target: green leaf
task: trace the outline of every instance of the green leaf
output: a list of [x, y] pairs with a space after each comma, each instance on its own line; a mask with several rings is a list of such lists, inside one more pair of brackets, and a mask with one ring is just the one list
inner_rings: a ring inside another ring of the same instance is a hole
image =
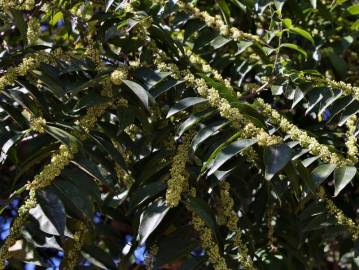
[[310, 191], [314, 193], [316, 189], [316, 186], [308, 170], [302, 161], [297, 160], [292, 162], [294, 163], [299, 175], [305, 184], [305, 185]]
[[199, 31], [205, 27], [206, 27], [206, 23], [201, 20], [195, 19], [191, 19], [186, 23], [185, 28], [186, 30], [184, 34], [184, 40], [187, 40], [190, 36]]
[[272, 95], [282, 95], [283, 93], [283, 86], [279, 85], [272, 85], [271, 88]]
[[59, 12], [55, 13], [51, 18], [49, 22], [49, 23], [51, 26], [55, 26], [60, 20], [62, 20], [64, 15], [63, 14], [60, 10]]
[[199, 270], [203, 269], [203, 265], [205, 264], [208, 259], [206, 256], [197, 256], [195, 257], [193, 256], [191, 257], [180, 266], [182, 267], [178, 269], [181, 270]]
[[108, 102], [110, 101], [110, 98], [106, 97], [105, 97], [94, 91], [92, 91], [87, 93], [83, 96], [79, 100], [74, 110], [74, 112], [77, 112], [82, 109], [92, 107], [92, 106]]
[[164, 265], [174, 262], [181, 258], [188, 256], [198, 245], [197, 241], [192, 238], [192, 231], [188, 228], [180, 228], [171, 234], [161, 239], [158, 244], [158, 252], [155, 258], [155, 263], [154, 267], [155, 269], [159, 268]]
[[352, 30], [357, 31], [359, 28], [359, 19], [357, 19], [353, 24], [352, 22], [351, 28]]
[[42, 64], [40, 70], [32, 70], [32, 74], [47, 86], [47, 89], [51, 91], [56, 97], [61, 98], [65, 95], [66, 91], [63, 86], [63, 82], [62, 82], [55, 76], [50, 72], [48, 66], [44, 64]]
[[175, 88], [180, 85], [183, 84], [184, 81], [170, 80], [166, 80], [160, 82], [151, 88], [149, 91], [154, 98], [156, 98], [162, 94], [172, 89], [173, 88]]
[[292, 49], [297, 51], [302, 54], [305, 58], [307, 58], [307, 54], [304, 49], [299, 46], [295, 44], [289, 43], [282, 43], [280, 47], [284, 47]]
[[25, 117], [21, 114], [21, 111], [20, 111], [13, 106], [5, 102], [0, 101], [0, 107], [4, 109], [10, 116], [20, 127], [24, 129], [27, 127], [28, 127], [28, 122]]
[[339, 79], [343, 79], [346, 77], [348, 70], [348, 66], [346, 62], [339, 54], [334, 51], [332, 52], [331, 52], [326, 56], [328, 57], [335, 72], [339, 77]]
[[76, 95], [82, 91], [91, 87], [93, 87], [97, 86], [99, 82], [105, 78], [109, 74], [104, 74], [102, 75], [89, 80], [87, 80], [84, 82], [80, 82], [80, 84], [76, 83], [76, 85], [71, 85], [71, 87], [66, 88], [66, 92], [70, 92], [71, 94]]
[[284, 20], [283, 18], [283, 22], [285, 26], [285, 27], [290, 28], [294, 25], [292, 25], [292, 20], [289, 18], [285, 18]]
[[27, 24], [24, 19], [24, 15], [23, 12], [19, 12], [18, 10], [14, 9], [10, 11], [13, 14], [15, 22], [17, 28], [21, 34], [21, 37], [24, 42], [27, 42]]
[[218, 154], [215, 159], [211, 167], [210, 166], [210, 171], [208, 172], [208, 176], [212, 174], [220, 168], [224, 163], [243, 150], [249, 147], [258, 141], [254, 139], [241, 139], [243, 140], [236, 141], [223, 148]]
[[123, 81], [133, 92], [140, 100], [147, 110], [149, 110], [149, 103], [154, 100], [150, 93], [145, 90], [142, 86], [135, 82], [128, 80], [123, 80]]
[[[134, 77], [139, 81], [141, 82], [141, 86], [142, 84], [146, 90], [147, 88], [150, 92], [152, 88], [155, 88], [161, 84], [167, 81], [172, 81], [171, 79], [169, 80], [165, 80], [170, 74], [171, 76], [171, 72], [161, 72], [146, 68], [140, 68], [134, 73]], [[175, 81], [177, 80], [172, 80]]]
[[313, 44], [315, 43], [313, 38], [312, 37], [310, 33], [303, 29], [299, 27], [292, 27], [291, 26], [290, 31], [295, 33], [303, 37], [308, 40]]
[[106, 269], [116, 270], [117, 268], [112, 258], [112, 256], [102, 249], [96, 246], [84, 246], [86, 247], [82, 250], [81, 250], [85, 258], [95, 266], [102, 269]]
[[358, 15], [359, 13], [359, 4], [355, 4], [347, 8], [347, 11], [352, 15]]
[[201, 172], [201, 173], [205, 172], [208, 168], [208, 167], [212, 165], [215, 158], [220, 151], [225, 147], [231, 143], [235, 141], [242, 136], [242, 132], [240, 131], [237, 132], [224, 142], [214, 149], [208, 158], [206, 162], [205, 161], [202, 167]]
[[304, 98], [304, 94], [297, 86], [294, 91], [294, 96], [291, 108], [292, 109]]
[[39, 203], [36, 207], [30, 210], [30, 214], [39, 222], [40, 229], [46, 233], [63, 237], [64, 235], [66, 223], [66, 215], [64, 205], [60, 199], [52, 189], [48, 189], [37, 192], [37, 199]]
[[292, 21], [291, 19], [287, 18], [286, 18], [282, 20], [286, 28], [288, 28], [290, 32], [296, 33], [297, 34], [303, 37], [308, 40], [313, 44], [314, 44], [314, 41], [310, 33], [307, 31], [299, 27], [295, 26], [293, 26]]
[[5, 161], [7, 157], [9, 152], [19, 143], [26, 134], [26, 132], [22, 132], [22, 133], [17, 134], [7, 140], [1, 147], [0, 164], [3, 164]]
[[335, 182], [334, 185], [335, 189], [334, 196], [336, 196], [344, 189], [346, 185], [350, 183], [351, 181], [355, 176], [357, 171], [356, 167], [352, 166], [347, 166], [343, 167], [340, 167], [334, 170], [334, 178]]
[[275, 174], [285, 167], [294, 155], [293, 151], [288, 145], [284, 144], [278, 144], [276, 145], [272, 145], [268, 147], [265, 148], [263, 154], [263, 159], [265, 166], [265, 179], [267, 180], [271, 180]]
[[336, 167], [336, 165], [334, 164], [324, 164], [320, 165], [313, 170], [311, 174], [311, 177], [316, 185], [318, 186], [325, 180], [330, 176]]
[[101, 205], [101, 195], [99, 187], [98, 187], [91, 176], [83, 171], [76, 168], [72, 166], [66, 166], [62, 172], [61, 177], [66, 180], [72, 182], [79, 189], [85, 194], [86, 194], [92, 203], [96, 203], [97, 205]]
[[211, 124], [199, 130], [199, 131], [195, 136], [192, 141], [192, 145], [193, 151], [196, 151], [199, 145], [202, 143], [211, 136], [215, 134], [223, 127], [229, 124], [229, 122], [223, 121], [220, 121], [212, 123]]
[[112, 5], [114, 1], [115, 0], [108, 0], [106, 4], [105, 12], [107, 13], [110, 8]]
[[207, 109], [207, 110], [196, 113], [190, 115], [190, 117], [183, 122], [179, 127], [178, 129], [176, 138], [177, 138], [181, 137], [184, 132], [188, 130], [192, 127], [213, 114], [214, 114], [215, 111], [211, 109]]
[[45, 126], [45, 131], [50, 135], [61, 142], [69, 146], [72, 144], [80, 145], [80, 141], [74, 136], [72, 135], [68, 132], [64, 130], [54, 126], [48, 125]]
[[158, 172], [158, 170], [163, 168], [162, 166], [161, 168], [162, 162], [160, 161], [166, 160], [164, 166], [167, 166], [167, 163], [171, 162], [171, 160], [173, 153], [172, 151], [164, 150], [166, 149], [162, 149], [160, 150], [152, 153], [142, 160], [140, 164], [137, 165], [137, 168], [138, 174], [137, 178], [140, 183], [143, 182]]
[[307, 114], [313, 110], [319, 103], [324, 98], [324, 94], [326, 91], [326, 89], [324, 88], [314, 88], [313, 90], [309, 92], [308, 97], [308, 106], [306, 112], [305, 110], [305, 114]]
[[340, 117], [340, 120], [338, 124], [340, 126], [344, 125], [347, 120], [353, 115], [357, 114], [359, 111], [359, 101], [355, 100], [353, 102], [344, 109]]
[[163, 200], [156, 200], [156, 201], [149, 205], [147, 209], [142, 213], [140, 217], [140, 221], [138, 231], [137, 240], [139, 243], [139, 245], [143, 245], [147, 239], [151, 234], [158, 226], [166, 215], [170, 208], [169, 208]]
[[66, 208], [66, 212], [71, 214], [78, 218], [82, 219], [86, 219], [92, 216], [94, 211], [93, 205], [86, 194], [80, 189], [75, 185], [69, 181], [59, 178], [54, 181], [53, 185], [56, 189], [58, 194], [62, 200]]
[[167, 114], [166, 118], [168, 118], [179, 112], [184, 110], [190, 107], [207, 101], [207, 99], [199, 97], [188, 97], [176, 102], [174, 106], [172, 106]]
[[285, 4], [285, 0], [274, 0], [274, 2], [276, 9], [277, 10], [281, 12], [284, 4]]
[[125, 168], [126, 167], [126, 163], [124, 159], [117, 149], [115, 147], [111, 141], [105, 136], [101, 133], [97, 132], [93, 132], [90, 136], [97, 144], [101, 150], [110, 155], [113, 160]]
[[228, 39], [222, 36], [217, 36], [217, 37], [213, 39], [210, 43], [211, 46], [216, 50], [222, 47], [227, 44], [232, 40], [230, 39]]
[[129, 211], [130, 212], [141, 204], [143, 203], [150, 198], [151, 198], [160, 193], [166, 189], [166, 184], [161, 181], [157, 181], [140, 187], [133, 192], [130, 196], [131, 197]]
[[102, 175], [99, 169], [95, 163], [87, 157], [83, 156], [82, 157], [80, 152], [80, 156], [77, 156], [76, 161], [72, 161], [71, 163], [76, 166], [81, 170], [86, 173], [93, 178], [97, 180], [98, 183], [101, 183], [107, 186], [107, 187], [111, 187], [113, 184], [108, 178]]
[[333, 120], [335, 117], [352, 103], [354, 102], [354, 98], [351, 96], [343, 96], [335, 101], [331, 107], [331, 114], [329, 119], [328, 120], [329, 122]]

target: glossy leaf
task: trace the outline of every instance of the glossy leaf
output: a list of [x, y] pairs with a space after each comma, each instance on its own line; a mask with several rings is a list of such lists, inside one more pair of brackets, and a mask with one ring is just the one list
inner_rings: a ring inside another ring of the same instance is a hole
[[252, 139], [244, 139], [242, 140], [236, 141], [223, 148], [217, 155], [210, 168], [209, 169], [208, 175], [212, 174], [222, 166], [223, 164], [241, 151], [249, 147], [255, 143], [256, 143], [256, 140]]
[[338, 196], [338, 195], [352, 180], [355, 176], [357, 171], [356, 167], [352, 166], [347, 166], [343, 167], [340, 167], [334, 170], [334, 188], [335, 186], [334, 196]]
[[336, 166], [335, 164], [322, 164], [317, 167], [311, 172], [311, 176], [313, 180], [317, 186], [319, 185], [329, 177], [332, 173], [335, 170]]
[[277, 173], [287, 165], [287, 164], [292, 158], [294, 154], [292, 149], [288, 146], [285, 144], [278, 144], [276, 145], [272, 145], [268, 147], [265, 148], [263, 154], [263, 159], [265, 166], [265, 179], [267, 180], [271, 180], [276, 173]]
[[147, 209], [141, 214], [139, 226], [138, 231], [137, 239], [140, 245], [143, 245], [147, 239], [151, 234], [157, 227], [161, 222], [166, 215], [169, 210], [169, 208], [164, 201], [160, 200], [156, 200], [153, 204], [149, 205]]

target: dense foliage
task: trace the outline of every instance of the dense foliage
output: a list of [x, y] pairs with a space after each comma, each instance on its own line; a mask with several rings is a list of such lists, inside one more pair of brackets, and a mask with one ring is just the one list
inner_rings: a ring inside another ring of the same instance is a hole
[[0, 0], [0, 142], [1, 228], [0, 269], [178, 269], [182, 270], [209, 269], [221, 270], [230, 269], [359, 269], [359, 208], [357, 176], [359, 91], [358, 85], [359, 63], [358, 52], [359, 4], [349, 0], [218, 0], [214, 1], [108, 0]]

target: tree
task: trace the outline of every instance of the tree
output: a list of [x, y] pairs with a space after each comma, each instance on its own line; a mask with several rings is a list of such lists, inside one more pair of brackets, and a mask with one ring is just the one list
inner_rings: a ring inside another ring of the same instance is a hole
[[0, 269], [24, 269], [35, 265], [37, 269], [216, 269], [359, 269], [359, 226], [356, 222], [359, 207], [357, 198], [358, 131], [359, 93], [356, 75], [359, 68], [357, 48], [359, 5], [351, 1], [255, 1], [220, 0], [216, 1], [141, 1], [91, 0], [85, 1], [1, 0], [0, 113], [1, 226]]

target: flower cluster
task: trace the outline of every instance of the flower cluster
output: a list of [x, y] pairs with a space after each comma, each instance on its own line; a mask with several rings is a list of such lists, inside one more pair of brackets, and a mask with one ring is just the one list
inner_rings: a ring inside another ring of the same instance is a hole
[[128, 100], [124, 98], [120, 98], [115, 101], [115, 105], [119, 107], [126, 107], [124, 108], [128, 107]]
[[44, 166], [43, 170], [38, 174], [34, 177], [33, 181], [27, 184], [27, 190], [37, 190], [45, 187], [49, 185], [56, 177], [60, 175], [63, 169], [70, 163], [73, 158], [75, 153], [78, 151], [78, 147], [76, 145], [72, 145], [69, 148], [67, 145], [61, 144], [59, 148], [59, 151], [52, 155], [50, 163]]
[[183, 136], [183, 140], [181, 145], [177, 149], [177, 153], [174, 157], [172, 162], [172, 166], [170, 170], [170, 179], [168, 182], [168, 187], [166, 193], [166, 200], [167, 204], [171, 207], [175, 207], [179, 204], [183, 191], [188, 190], [188, 182], [187, 184], [188, 177], [188, 173], [186, 169], [186, 165], [188, 158], [188, 153], [190, 149], [191, 143], [194, 133], [190, 131]]
[[127, 190], [129, 190], [132, 185], [134, 181], [130, 174], [125, 170], [118, 164], [116, 162], [115, 167], [115, 169], [116, 175], [119, 181], [124, 184]]
[[93, 44], [91, 44], [86, 48], [85, 53], [86, 57], [87, 56], [96, 64], [98, 69], [102, 68], [103, 66], [103, 64], [101, 60], [99, 51], [97, 50]]
[[[229, 80], [223, 78], [220, 72], [215, 69], [206, 61], [198, 55], [196, 55], [193, 51], [186, 47], [185, 50], [186, 55], [188, 56], [191, 63], [195, 65], [199, 65], [201, 68], [203, 72], [209, 72], [213, 74], [214, 78], [221, 82], [231, 91], [234, 96], [240, 96], [239, 92], [236, 93]], [[241, 152], [241, 155], [244, 156], [247, 161], [251, 164], [256, 167], [258, 167], [258, 165], [256, 161], [258, 157], [257, 153], [254, 151], [252, 147]], [[201, 89], [206, 89], [206, 85], [202, 85], [205, 83], [203, 80], [201, 80], [197, 81], [198, 84], [202, 84]], [[250, 126], [247, 126], [247, 130], [248, 128]], [[203, 90], [204, 92], [207, 90]], [[263, 137], [266, 138], [266, 136]], [[251, 136], [246, 136], [249, 137]]]
[[27, 28], [27, 41], [28, 45], [34, 45], [38, 39], [41, 32], [40, 27], [40, 23], [38, 19], [34, 17], [29, 20]]
[[212, 233], [211, 229], [207, 227], [203, 220], [195, 213], [192, 210], [192, 222], [194, 229], [198, 232], [202, 246], [206, 252], [208, 256], [209, 260], [214, 267], [215, 270], [227, 270], [229, 269], [227, 265], [225, 260], [220, 254], [219, 248], [217, 244], [213, 239]]
[[82, 247], [84, 244], [86, 239], [86, 235], [88, 231], [87, 227], [86, 226], [83, 222], [79, 222], [77, 231], [75, 233], [73, 238], [71, 242], [72, 244], [73, 245], [69, 245], [69, 249], [65, 252], [65, 256], [61, 263], [61, 269], [68, 270], [76, 269], [75, 268], [79, 262]]
[[7, 9], [26, 10], [31, 10], [34, 8], [35, 4], [35, 0], [26, 0], [20, 1], [14, 0], [8, 1], [10, 0], [0, 0], [0, 8]]
[[354, 134], [356, 130], [357, 124], [357, 117], [354, 115], [347, 120], [346, 125], [347, 129], [346, 136], [347, 140], [346, 140], [345, 144], [348, 150], [347, 157], [352, 160], [356, 163], [358, 162], [358, 150], [359, 152], [357, 145], [357, 138]]
[[30, 124], [30, 130], [35, 131], [33, 132], [43, 133], [45, 132], [46, 120], [44, 118], [40, 117], [35, 117], [31, 119]]
[[220, 72], [210, 66], [209, 63], [202, 58], [191, 50], [189, 48], [185, 47], [185, 52], [187, 56], [188, 56], [191, 63], [195, 65], [199, 65], [201, 67], [202, 71], [206, 73], [210, 73], [215, 79], [221, 82], [234, 94], [235, 94], [235, 92], [233, 88], [229, 79], [224, 79]]
[[305, 79], [311, 82], [324, 84], [328, 85], [333, 88], [340, 89], [343, 93], [345, 95], [353, 95], [358, 101], [359, 99], [359, 87], [352, 86], [351, 84], [340, 81], [339, 82], [325, 78], [309, 76], [305, 76]]
[[99, 104], [93, 107], [88, 108], [86, 114], [78, 121], [75, 123], [78, 125], [87, 133], [91, 132], [90, 131], [95, 125], [98, 120], [99, 117], [104, 113], [106, 109], [110, 107], [112, 103], [111, 102], [107, 102], [105, 103]]
[[112, 72], [110, 77], [111, 81], [114, 85], [121, 85], [123, 80], [127, 78], [128, 74], [127, 69], [125, 68], [119, 68]]
[[352, 236], [353, 240], [355, 240], [359, 239], [359, 226], [351, 219], [344, 214], [343, 211], [336, 206], [333, 201], [328, 198], [323, 187], [320, 187], [320, 189], [317, 195], [324, 202], [326, 207], [330, 214], [332, 214], [340, 225], [344, 225], [348, 227], [348, 230]]
[[247, 246], [243, 242], [241, 238], [241, 230], [238, 226], [238, 222], [239, 220], [238, 216], [234, 210], [234, 203], [233, 199], [230, 195], [230, 186], [228, 182], [222, 182], [220, 186], [220, 196], [224, 211], [224, 215], [226, 220], [226, 225], [229, 230], [230, 231], [235, 233], [234, 238], [234, 244], [238, 249], [238, 258], [239, 262], [243, 265], [245, 269], [253, 270], [254, 268], [252, 260], [249, 255]]
[[235, 128], [242, 130], [242, 138], [251, 138], [255, 137], [258, 141], [258, 145], [271, 145], [280, 142], [281, 138], [269, 135], [264, 129], [257, 127], [242, 115], [238, 108], [232, 107], [228, 100], [221, 97], [219, 91], [212, 87], [209, 87], [203, 78], [196, 78], [189, 69], [181, 71], [179, 69], [175, 64], [169, 64], [165, 63], [167, 58], [162, 52], [156, 49], [156, 56], [157, 58], [155, 62], [160, 70], [166, 71], [170, 71], [176, 79], [182, 78], [190, 88], [191, 87], [198, 90], [196, 91], [203, 97], [207, 98], [210, 105], [218, 110], [222, 117], [228, 119]]
[[124, 131], [130, 138], [133, 142], [134, 140], [135, 142], [137, 134], [140, 132], [140, 131], [139, 127], [134, 124], [131, 124], [125, 128]]
[[319, 156], [323, 162], [332, 164], [336, 164], [342, 166], [353, 163], [353, 161], [344, 158], [340, 155], [336, 153], [331, 151], [328, 146], [320, 144], [315, 138], [310, 136], [304, 131], [300, 129], [295, 125], [279, 114], [276, 110], [272, 109], [270, 105], [265, 103], [262, 99], [258, 98], [254, 103], [261, 109], [263, 114], [270, 119], [272, 123], [278, 126], [281, 130], [283, 132], [289, 135], [292, 140], [298, 141], [303, 148], [308, 148], [311, 154]]
[[69, 52], [64, 53], [64, 51], [60, 49], [57, 49], [50, 53], [38, 52], [30, 55], [24, 58], [20, 64], [16, 67], [12, 67], [7, 69], [7, 71], [4, 75], [0, 77], [0, 92], [5, 89], [6, 86], [13, 84], [18, 76], [23, 76], [27, 75], [30, 71], [35, 69], [42, 63], [49, 63], [55, 59], [62, 59], [67, 58], [73, 54]]
[[19, 208], [17, 217], [14, 220], [11, 227], [9, 236], [7, 237], [5, 241], [2, 245], [0, 249], [0, 268], [1, 270], [5, 269], [6, 265], [6, 261], [9, 257], [9, 248], [15, 244], [17, 240], [21, 235], [21, 231], [22, 227], [24, 224], [28, 215], [29, 211], [30, 210], [35, 207], [37, 203], [36, 198], [36, 194], [35, 190], [30, 190], [29, 195], [29, 196], [23, 205]]
[[34, 55], [24, 58], [22, 62], [19, 66], [11, 68], [9, 68], [5, 74], [1, 77], [0, 78], [0, 91], [2, 91], [5, 87], [14, 83], [17, 77], [18, 76], [22, 76], [26, 75], [29, 71], [35, 69], [40, 63], [39, 59], [37, 58], [38, 54], [34, 54]]
[[[264, 103], [263, 99], [258, 99], [257, 104], [262, 108], [264, 113], [272, 120], [274, 124], [278, 124], [283, 132], [288, 133], [294, 139], [298, 140], [300, 144], [304, 147], [308, 147], [312, 154], [321, 156], [322, 160], [329, 163], [333, 163], [343, 165], [349, 162], [337, 154], [330, 151], [328, 147], [320, 144], [315, 138], [311, 137], [305, 132], [300, 130], [300, 129], [283, 117], [276, 111], [271, 108], [269, 104]], [[203, 71], [207, 70], [216, 76], [216, 79], [220, 80], [226, 84], [226, 86], [234, 92], [229, 81], [224, 81], [219, 72], [211, 67], [205, 60], [194, 54], [187, 47], [186, 53], [189, 57], [191, 63], [201, 65]], [[347, 147], [348, 145], [348, 157], [356, 163], [357, 161], [356, 154], [358, 150], [356, 146], [356, 138], [353, 136], [348, 136]], [[271, 143], [267, 142], [268, 136], [262, 133], [257, 136], [262, 143], [261, 144], [266, 145]], [[252, 125], [248, 125], [245, 129], [253, 130]], [[349, 132], [354, 133], [356, 126], [354, 126]], [[351, 121], [346, 122], [352, 126], [355, 124]]]
[[208, 27], [214, 28], [218, 31], [224, 36], [234, 39], [235, 41], [239, 41], [241, 39], [246, 39], [256, 41], [261, 41], [259, 36], [247, 33], [244, 32], [235, 27], [229, 27], [223, 20], [220, 15], [216, 15], [215, 17], [211, 16], [208, 12], [202, 11], [191, 3], [187, 3], [182, 1], [178, 1], [177, 4], [179, 8], [186, 11], [190, 13], [194, 16], [203, 20], [204, 20]]
[[[74, 144], [69, 147], [69, 146], [62, 144], [57, 152], [52, 155], [51, 162], [45, 166], [41, 172], [35, 176], [33, 180], [26, 185], [26, 189], [29, 190], [29, 197], [20, 208], [18, 217], [14, 221], [10, 234], [1, 248], [0, 248], [0, 269], [4, 269], [1, 266], [5, 266], [5, 261], [8, 257], [8, 249], [15, 243], [16, 239], [20, 236], [21, 228], [25, 223], [26, 221], [27, 212], [31, 209], [36, 206], [36, 201], [35, 194], [36, 190], [43, 188], [51, 184], [54, 179], [61, 174], [62, 170], [69, 164], [78, 150], [78, 146]], [[79, 126], [87, 132], [94, 127], [98, 119], [111, 104], [112, 103], [106, 103], [104, 104], [97, 105], [88, 109], [86, 115], [78, 121]], [[36, 120], [36, 130], [41, 130], [43, 120]], [[86, 139], [87, 135], [86, 134], [79, 136], [82, 140]], [[108, 92], [108, 90], [104, 90], [102, 91]]]

